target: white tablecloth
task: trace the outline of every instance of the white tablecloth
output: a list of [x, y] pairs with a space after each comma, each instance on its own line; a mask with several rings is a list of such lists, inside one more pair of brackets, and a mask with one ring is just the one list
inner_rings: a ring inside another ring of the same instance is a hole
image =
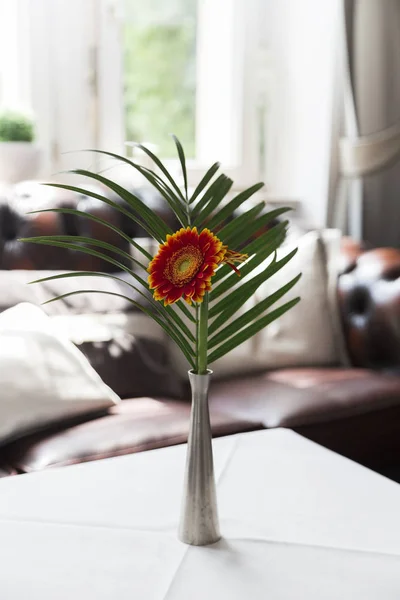
[[400, 600], [400, 486], [310, 442], [290, 431], [274, 430], [227, 437], [214, 441], [215, 462], [222, 540], [213, 546], [201, 548], [185, 546], [175, 538], [179, 515], [186, 446], [180, 446], [39, 473], [0, 480], [0, 600], [329, 600]]

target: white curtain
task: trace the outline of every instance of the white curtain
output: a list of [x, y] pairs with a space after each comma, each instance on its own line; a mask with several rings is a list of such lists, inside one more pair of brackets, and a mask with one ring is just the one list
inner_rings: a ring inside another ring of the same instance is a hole
[[342, 93], [343, 135], [339, 142], [339, 176], [335, 200], [331, 212], [331, 222], [359, 240], [363, 239], [373, 246], [385, 245], [400, 246], [400, 0], [343, 0], [343, 32]]

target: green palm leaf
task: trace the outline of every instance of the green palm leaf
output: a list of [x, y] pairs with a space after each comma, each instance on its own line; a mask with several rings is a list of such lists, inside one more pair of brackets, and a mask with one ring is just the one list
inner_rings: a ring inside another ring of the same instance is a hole
[[182, 338], [172, 329], [170, 329], [162, 319], [141, 305], [141, 304], [122, 294], [108, 291], [86, 289], [77, 291], [70, 292], [60, 295], [45, 302], [42, 304], [48, 304], [58, 300], [61, 300], [75, 295], [82, 294], [99, 293], [119, 297], [124, 299], [133, 305], [138, 309], [157, 322], [162, 328], [173, 340], [181, 350], [193, 369], [195, 365], [193, 358], [194, 354], [186, 350], [185, 346], [182, 342]]
[[[264, 230], [268, 225], [290, 209], [284, 208], [280, 209], [275, 209], [264, 214], [259, 215], [236, 229], [230, 236], [229, 241], [229, 245], [233, 248], [237, 249], [239, 248], [254, 237], [256, 238], [261, 235], [265, 236], [269, 232]], [[272, 229], [280, 225], [278, 223], [269, 229]], [[241, 217], [239, 216], [231, 224]], [[219, 235], [223, 233], [220, 231]]]
[[63, 248], [90, 255], [94, 257], [99, 258], [115, 266], [120, 270], [129, 273], [132, 277], [146, 285], [144, 281], [131, 269], [119, 261], [105, 254], [86, 246], [81, 246], [76, 243], [59, 241], [57, 236], [38, 236], [40, 237], [26, 238], [20, 238], [19, 241], [27, 243], [30, 243], [42, 245], [46, 245]]
[[[239, 250], [250, 257], [239, 267], [241, 279], [226, 265], [221, 266], [213, 276], [211, 292], [205, 294], [202, 304], [190, 308], [180, 299], [176, 307], [166, 306], [155, 300], [144, 274], [152, 256], [118, 227], [93, 214], [69, 208], [44, 209], [36, 212], [55, 212], [73, 215], [93, 221], [109, 229], [142, 253], [146, 260], [138, 260], [117, 245], [85, 236], [45, 236], [23, 239], [27, 242], [55, 246], [86, 254], [104, 261], [133, 278], [131, 283], [115, 274], [83, 271], [55, 275], [38, 280], [45, 281], [67, 277], [102, 276], [122, 282], [137, 293], [139, 301], [123, 294], [101, 290], [79, 290], [58, 296], [51, 301], [82, 293], [103, 293], [123, 298], [157, 322], [181, 350], [191, 366], [199, 373], [204, 373], [208, 363], [213, 362], [249, 338], [295, 305], [299, 299], [292, 300], [270, 312], [266, 312], [298, 282], [297, 277], [239, 316], [235, 315], [263, 283], [290, 261], [295, 251], [277, 261], [276, 252], [286, 236], [287, 220], [264, 230], [288, 209], [281, 208], [264, 213], [265, 203], [261, 201], [249, 206], [237, 216], [236, 212], [262, 188], [263, 183], [257, 183], [228, 200], [226, 198], [234, 183], [224, 173], [214, 178], [219, 168], [218, 162], [210, 166], [189, 199], [188, 176], [184, 150], [179, 140], [173, 136], [182, 171], [184, 193], [159, 158], [142, 144], [135, 144], [155, 162], [159, 174], [126, 158], [110, 152], [91, 150], [128, 164], [139, 172], [159, 192], [183, 227], [196, 226], [200, 231], [205, 227], [218, 232], [218, 238], [232, 250]], [[58, 184], [49, 185], [92, 197], [103, 202], [136, 223], [159, 243], [164, 243], [167, 235], [173, 233], [168, 225], [137, 196], [103, 175], [82, 169], [77, 169], [69, 172], [99, 182], [123, 200], [126, 206], [99, 193], [77, 186]], [[262, 263], [274, 254], [276, 254], [266, 267], [262, 269]], [[195, 335], [191, 329], [191, 322], [196, 326]], [[140, 268], [137, 273], [130, 265]]]
[[[49, 187], [59, 188], [85, 195], [99, 200], [108, 205], [142, 227], [150, 236], [160, 242], [164, 241], [164, 238], [161, 236], [148, 224], [131, 211], [126, 209], [110, 199], [104, 196], [80, 187], [63, 184], [50, 183], [42, 184]], [[57, 209], [48, 209], [50, 211]]]
[[209, 325], [209, 333], [210, 335], [219, 329], [236, 311], [240, 309], [247, 300], [255, 293], [260, 286], [288, 263], [297, 252], [297, 248], [279, 261], [276, 260], [276, 256], [266, 268], [260, 273], [239, 286], [215, 304], [209, 314], [210, 318], [217, 314], [219, 316]]
[[[269, 231], [265, 238], [269, 235], [269, 239], [266, 244], [264, 239], [260, 238], [249, 244], [244, 250], [251, 258], [245, 263], [240, 266], [240, 271], [242, 278], [248, 275], [274, 252], [276, 251], [280, 244], [282, 239], [282, 235], [286, 229], [287, 223], [281, 223]], [[213, 289], [210, 295], [210, 301], [214, 302], [220, 296], [239, 283], [236, 273], [230, 272], [231, 273]]]
[[[37, 243], [51, 245], [55, 245], [56, 242], [67, 243], [69, 249], [73, 249], [79, 251], [84, 247], [91, 246], [99, 247], [108, 250], [121, 257], [126, 259], [129, 263], [132, 262], [140, 267], [141, 269], [146, 270], [146, 266], [139, 262], [128, 253], [114, 245], [94, 238], [84, 236], [64, 235], [59, 235], [55, 236], [41, 236], [38, 238], [23, 238], [19, 241], [30, 243]], [[147, 287], [145, 280], [141, 279], [141, 283], [146, 287]]]
[[[175, 191], [169, 187], [165, 181], [155, 173], [144, 167], [126, 158], [110, 152], [92, 149], [85, 150], [87, 151], [108, 156], [129, 165], [141, 174], [166, 200], [178, 219], [186, 226], [186, 222], [182, 204], [182, 195], [177, 196]], [[184, 222], [180, 220], [183, 216]]]
[[[90, 220], [91, 220], [113, 231], [139, 251], [149, 260], [153, 258], [151, 255], [131, 238], [118, 228], [107, 221], [95, 215], [75, 209], [63, 208], [52, 208], [50, 209], [44, 209], [32, 211], [26, 214], [36, 214], [50, 212], [65, 214], [69, 214]], [[139, 263], [144, 269], [146, 266]]]
[[140, 148], [143, 152], [149, 156], [166, 177], [182, 201], [186, 201], [181, 191], [171, 175], [162, 162], [159, 158], [146, 147], [139, 143], [129, 142], [126, 145]]
[[300, 298], [295, 298], [265, 316], [241, 331], [222, 344], [211, 353], [208, 356], [208, 363], [210, 364], [222, 357], [236, 347], [243, 343], [286, 312], [293, 307], [299, 302]]
[[166, 320], [173, 328], [175, 324], [180, 328], [187, 340], [183, 338], [183, 342], [193, 353], [193, 349], [187, 341], [195, 343], [195, 339], [194, 335], [176, 313], [171, 306], [163, 307], [159, 302], [155, 302], [151, 294], [146, 294], [138, 288], [124, 279], [115, 275], [99, 271], [83, 271], [79, 272], [65, 273], [49, 276], [30, 282], [31, 284], [47, 282], [53, 280], [78, 277], [88, 277], [92, 276], [97, 277], [102, 277], [114, 280], [120, 282], [129, 287], [138, 293], [153, 307], [157, 310], [157, 312], [165, 318], [165, 313], [167, 316]]
[[222, 201], [233, 185], [233, 181], [222, 173], [211, 185], [192, 210], [192, 215], [194, 219], [194, 225], [198, 227], [203, 227], [206, 223], [207, 218]]
[[247, 228], [250, 223], [254, 223], [256, 218], [265, 207], [265, 202], [261, 202], [252, 208], [244, 212], [228, 223], [218, 231], [218, 236], [226, 245], [231, 244], [233, 248], [239, 247], [234, 238], [238, 231], [240, 231], [245, 227], [247, 233]]
[[212, 217], [208, 223], [208, 227], [212, 230], [219, 226], [222, 223], [232, 216], [237, 209], [253, 195], [263, 187], [265, 183], [259, 183], [242, 192], [236, 196], [222, 208]]
[[288, 291], [290, 291], [300, 278], [302, 274], [299, 274], [287, 284], [283, 286], [277, 291], [263, 300], [240, 316], [214, 336], [209, 341], [209, 349], [226, 341], [233, 335], [255, 320], [261, 315], [277, 301], [283, 297]]
[[182, 170], [183, 180], [184, 178], [185, 198], [187, 204], [189, 202], [188, 193], [188, 183], [187, 176], [186, 163], [185, 154], [182, 146], [178, 138], [174, 135], [172, 135], [172, 137], [176, 146]]
[[[85, 246], [81, 246], [72, 242], [70, 242], [59, 240], [60, 237], [70, 237], [68, 236], [40, 236], [42, 237], [28, 238], [23, 238], [19, 241], [31, 243], [54, 246], [72, 250], [93, 256], [101, 259], [115, 266], [119, 269], [128, 273], [134, 279], [141, 284], [148, 294], [145, 296], [148, 301], [149, 297], [154, 302], [153, 298], [149, 290], [147, 282], [131, 269], [119, 261], [103, 253], [97, 251]], [[171, 315], [173, 312], [176, 316], [175, 321], [187, 335], [189, 331], [183, 322], [170, 307], [168, 311]], [[179, 307], [190, 320], [194, 320], [193, 316], [189, 313], [188, 309], [181, 304]], [[96, 240], [92, 240], [92, 238], [86, 238], [90, 241], [96, 243]], [[137, 288], [135, 288], [142, 296], [143, 292]], [[113, 251], [119, 252], [118, 248], [113, 247]], [[192, 334], [190, 332], [190, 338], [192, 338]], [[74, 240], [74, 236], [69, 236], [73, 238]]]
[[121, 198], [138, 214], [141, 216], [143, 222], [152, 228], [155, 233], [161, 240], [165, 239], [166, 235], [172, 233], [171, 229], [169, 227], [156, 213], [146, 206], [144, 202], [136, 196], [126, 190], [121, 186], [109, 179], [97, 174], [81, 169], [76, 169], [69, 172], [74, 174], [84, 176], [95, 180], [99, 182], [115, 192]]
[[197, 186], [194, 191], [192, 195], [190, 200], [190, 204], [192, 204], [204, 189], [218, 170], [220, 166], [220, 162], [216, 162], [210, 167]]

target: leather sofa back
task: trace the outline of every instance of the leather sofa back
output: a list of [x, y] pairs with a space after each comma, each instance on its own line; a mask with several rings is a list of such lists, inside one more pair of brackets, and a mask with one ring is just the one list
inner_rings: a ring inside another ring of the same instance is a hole
[[[114, 272], [118, 270], [116, 266], [98, 257], [67, 249], [20, 242], [18, 238], [48, 235], [64, 235], [81, 236], [101, 240], [129, 253], [130, 249], [129, 243], [111, 229], [94, 220], [72, 214], [50, 212], [30, 214], [31, 211], [49, 208], [61, 208], [74, 209], [103, 220], [117, 227], [130, 237], [139, 237], [145, 234], [141, 227], [126, 215], [103, 202], [94, 198], [59, 189], [47, 187], [35, 182], [25, 182], [18, 185], [0, 199], [0, 270], [72, 270]], [[169, 212], [165, 214], [164, 204], [157, 196], [147, 189], [134, 191], [173, 227], [177, 225]], [[85, 188], [107, 197], [122, 206], [126, 210], [130, 210], [127, 204], [108, 190], [100, 186], [85, 186]], [[126, 264], [124, 258], [101, 249], [101, 251]]]
[[353, 364], [361, 367], [399, 370], [400, 366], [400, 250], [392, 248], [382, 248], [365, 251], [354, 246], [343, 248], [343, 268], [338, 281], [338, 291], [341, 314], [347, 345]]

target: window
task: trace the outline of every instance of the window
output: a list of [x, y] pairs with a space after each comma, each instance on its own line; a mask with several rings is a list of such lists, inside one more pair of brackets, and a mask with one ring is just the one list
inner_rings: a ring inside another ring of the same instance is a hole
[[154, 144], [162, 157], [168, 159], [175, 155], [173, 143], [167, 134], [175, 133], [184, 144], [189, 160], [189, 182], [194, 185], [213, 161], [219, 160], [224, 170], [240, 188], [264, 177], [265, 148], [263, 138], [265, 110], [260, 104], [260, 52], [262, 31], [260, 14], [266, 0], [84, 0], [28, 0], [30, 9], [31, 39], [32, 98], [45, 151], [45, 173], [53, 173], [88, 161], [66, 152], [92, 147], [125, 153], [125, 141], [139, 141]]
[[[286, 202], [288, 198], [308, 207], [303, 216], [321, 224], [324, 219], [324, 202], [320, 200], [327, 196], [331, 145], [330, 134], [334, 85], [333, 66], [336, 55], [335, 27], [337, 3], [331, 1], [324, 10], [317, 10], [321, 3], [315, 0], [92, 0], [0, 0], [0, 102], [31, 106], [36, 117], [42, 154], [42, 173], [44, 177], [76, 166], [102, 168], [94, 158], [78, 152], [83, 148], [98, 148], [124, 154], [124, 142], [133, 137], [156, 145], [164, 157], [172, 156], [166, 133], [172, 132], [181, 137], [189, 156], [189, 181], [193, 186], [212, 162], [221, 161], [224, 172], [232, 178], [239, 189], [262, 179], [268, 184], [267, 194]], [[161, 61], [157, 68], [150, 63]]]
[[[239, 185], [246, 185], [263, 176], [263, 125], [259, 123], [260, 115], [258, 80], [260, 36], [259, 16], [263, 0], [145, 0], [111, 0], [114, 10], [110, 12], [110, 0], [105, 21], [97, 42], [99, 46], [98, 76], [103, 89], [109, 89], [115, 75], [115, 64], [108, 58], [120, 54], [122, 61], [122, 83], [119, 96], [107, 112], [100, 109], [99, 114], [115, 114], [123, 107], [123, 140], [153, 143], [162, 157], [168, 159], [175, 155], [173, 143], [168, 134], [175, 133], [183, 142], [189, 161], [189, 179], [194, 184], [202, 175], [206, 167], [216, 160], [221, 161], [224, 169]], [[110, 35], [111, 27], [115, 27], [115, 35]]]

